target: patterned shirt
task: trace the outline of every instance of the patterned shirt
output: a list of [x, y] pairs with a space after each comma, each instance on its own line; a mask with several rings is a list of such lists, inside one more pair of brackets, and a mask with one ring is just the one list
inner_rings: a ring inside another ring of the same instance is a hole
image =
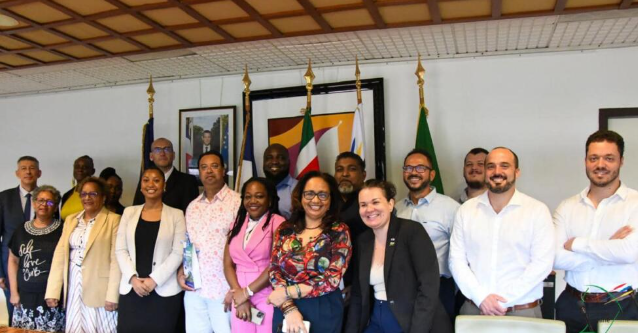
[[185, 214], [187, 231], [191, 241], [199, 251], [198, 258], [202, 282], [202, 288], [196, 291], [200, 296], [217, 300], [223, 299], [229, 288], [223, 272], [223, 256], [228, 233], [234, 221], [241, 202], [240, 195], [225, 186], [214, 196], [213, 200], [208, 200], [204, 192], [189, 204]]
[[346, 224], [341, 222], [335, 222], [328, 231], [324, 232], [305, 245], [301, 244], [290, 224], [285, 223], [278, 229], [275, 235], [269, 275], [273, 287], [284, 286], [291, 284], [304, 284], [312, 287], [311, 292], [304, 297], [310, 298], [324, 295], [338, 289], [343, 274], [347, 269], [351, 255], [351, 243], [349, 230]]

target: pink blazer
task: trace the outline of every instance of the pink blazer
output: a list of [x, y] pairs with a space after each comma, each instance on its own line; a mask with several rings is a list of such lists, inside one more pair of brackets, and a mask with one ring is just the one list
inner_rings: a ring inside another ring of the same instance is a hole
[[[243, 242], [248, 222], [248, 215], [244, 222], [240, 233], [233, 238], [229, 245], [229, 253], [236, 266], [236, 271], [239, 279], [241, 272], [251, 276], [254, 274], [255, 279], [264, 270], [269, 268], [274, 233], [283, 221], [286, 219], [279, 215], [273, 214], [269, 223], [265, 230], [263, 227], [267, 217], [267, 213], [261, 219], [254, 229], [245, 249], [243, 247]], [[242, 285], [253, 281], [239, 281]]]

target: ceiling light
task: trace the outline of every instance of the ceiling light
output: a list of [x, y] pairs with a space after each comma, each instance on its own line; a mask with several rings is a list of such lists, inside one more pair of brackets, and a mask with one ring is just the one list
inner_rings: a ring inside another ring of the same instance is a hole
[[4, 14], [0, 14], [0, 26], [5, 27], [11, 27], [19, 25], [19, 22], [13, 18], [5, 15]]

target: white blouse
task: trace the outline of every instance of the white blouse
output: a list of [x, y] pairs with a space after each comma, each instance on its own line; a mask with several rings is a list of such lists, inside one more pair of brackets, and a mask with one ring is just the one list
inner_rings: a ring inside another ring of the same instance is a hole
[[384, 265], [375, 265], [373, 264], [371, 268], [370, 277], [370, 284], [374, 289], [374, 296], [376, 300], [387, 301], [386, 287], [384, 281]]

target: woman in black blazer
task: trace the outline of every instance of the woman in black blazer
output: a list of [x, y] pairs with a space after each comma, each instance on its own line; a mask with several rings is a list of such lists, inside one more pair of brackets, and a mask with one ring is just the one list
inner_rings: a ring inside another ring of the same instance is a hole
[[394, 208], [396, 189], [393, 184], [380, 180], [367, 180], [359, 194], [359, 212], [364, 223], [371, 229], [360, 235], [355, 251], [353, 283], [350, 308], [346, 328], [346, 333], [370, 333], [383, 332], [387, 333], [416, 332], [452, 332], [451, 324], [438, 298], [439, 286], [439, 273], [436, 253], [433, 245], [425, 229], [419, 224], [413, 221], [397, 218], [393, 212]]

